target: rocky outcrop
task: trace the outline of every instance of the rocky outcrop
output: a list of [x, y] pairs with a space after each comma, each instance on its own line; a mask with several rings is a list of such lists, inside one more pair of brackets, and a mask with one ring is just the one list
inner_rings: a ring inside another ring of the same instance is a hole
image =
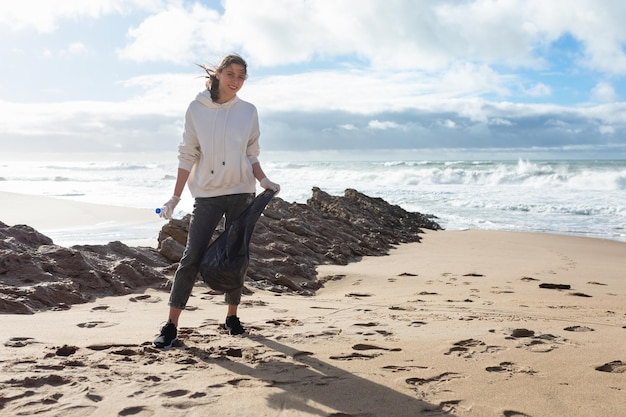
[[76, 246], [70, 248], [54, 245], [51, 239], [26, 225], [18, 225], [10, 227], [0, 221], [0, 312], [26, 314], [47, 308], [66, 309], [72, 304], [87, 302], [95, 297], [128, 294], [142, 287], [167, 283], [167, 272], [171, 270], [171, 263], [152, 248], [131, 248], [119, 242], [112, 242], [106, 245]]
[[[316, 267], [324, 263], [345, 264], [365, 256], [386, 254], [393, 245], [419, 241], [422, 228], [437, 230], [442, 229], [430, 216], [408, 212], [379, 198], [372, 198], [351, 189], [346, 190], [343, 197], [330, 195], [315, 187], [312, 196], [306, 204], [288, 203], [280, 198], [274, 198], [267, 207], [256, 226], [250, 246], [251, 257], [246, 286], [278, 292], [294, 292], [309, 296], [322, 285], [317, 278]], [[171, 220], [159, 232], [157, 249], [145, 247], [129, 247], [119, 242], [112, 242], [106, 245], [82, 245], [69, 248], [55, 245], [50, 238], [25, 225], [8, 226], [0, 221], [0, 313], [28, 314], [47, 308], [64, 309], [73, 304], [86, 302], [98, 297], [128, 294], [149, 286], [167, 288], [184, 249], [190, 216]]]
[[[268, 205], [256, 226], [250, 245], [251, 260], [247, 275], [247, 285], [278, 292], [293, 291], [303, 294], [311, 294], [322, 285], [317, 279], [316, 266], [323, 264], [346, 264], [366, 256], [377, 256], [386, 254], [393, 245], [419, 241], [422, 229], [441, 230], [440, 226], [434, 221], [432, 216], [408, 212], [399, 206], [391, 205], [379, 198], [373, 198], [351, 189], [346, 190], [343, 197], [330, 195], [315, 186], [312, 197], [305, 204], [289, 203], [275, 197]], [[184, 249], [190, 219], [189, 215], [179, 220], [172, 220], [160, 231], [158, 251], [173, 262], [178, 262]], [[222, 231], [218, 228], [216, 235]]]

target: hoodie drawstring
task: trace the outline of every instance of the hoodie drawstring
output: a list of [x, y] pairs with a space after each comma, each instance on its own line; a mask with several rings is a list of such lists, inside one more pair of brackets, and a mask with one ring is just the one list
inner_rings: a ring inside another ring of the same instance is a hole
[[229, 105], [227, 108], [223, 126], [223, 132], [222, 136], [223, 140], [222, 153], [222, 166], [225, 166], [226, 140], [226, 135], [227, 123], [230, 110], [231, 106]]
[[[226, 137], [227, 123], [230, 109], [230, 105], [226, 109], [226, 113], [223, 120], [222, 139], [222, 144], [221, 165], [225, 166], [226, 141]], [[213, 134], [212, 149], [212, 158], [211, 174], [214, 174], [216, 157], [215, 154], [215, 149], [217, 138], [215, 134], [219, 114], [224, 110], [220, 109], [217, 113], [216, 111], [215, 119], [213, 125], [213, 129], [212, 136]]]

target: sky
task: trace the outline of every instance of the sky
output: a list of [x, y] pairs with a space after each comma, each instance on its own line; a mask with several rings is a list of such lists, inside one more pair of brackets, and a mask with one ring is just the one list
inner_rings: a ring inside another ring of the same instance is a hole
[[0, 154], [28, 157], [36, 153], [55, 152], [69, 157], [83, 153], [124, 153], [175, 152], [181, 138], [185, 109], [204, 86], [203, 72], [196, 64], [217, 65], [224, 55], [235, 52], [247, 59], [249, 77], [238, 96], [256, 105], [260, 119], [262, 156], [291, 159], [478, 159], [559, 158], [626, 159], [626, 3], [622, 0], [234, 0], [212, 1], [162, 0], [6, 0], [0, 7]]

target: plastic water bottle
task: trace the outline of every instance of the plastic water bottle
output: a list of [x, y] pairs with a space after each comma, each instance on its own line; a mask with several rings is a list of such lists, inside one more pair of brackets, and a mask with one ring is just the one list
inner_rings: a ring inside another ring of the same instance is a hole
[[162, 211], [162, 209], [160, 208], [156, 208], [155, 211], [156, 215], [157, 213], [159, 216]]

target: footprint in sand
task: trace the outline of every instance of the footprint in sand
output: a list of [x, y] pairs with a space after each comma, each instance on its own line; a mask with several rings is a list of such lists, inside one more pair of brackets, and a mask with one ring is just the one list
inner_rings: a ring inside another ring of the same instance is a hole
[[506, 349], [506, 348], [499, 346], [488, 345], [480, 340], [472, 339], [467, 339], [454, 343], [453, 347], [444, 355], [450, 355], [454, 354], [460, 357], [467, 358], [472, 358], [474, 354], [479, 353], [487, 353], [489, 354], [498, 352]]
[[67, 357], [72, 355], [77, 352], [79, 348], [75, 346], [65, 345], [61, 346], [63, 347], [57, 348], [56, 349], [55, 354], [56, 356], [60, 356]]
[[91, 309], [92, 312], [103, 311], [105, 311], [111, 313], [121, 313], [125, 311], [121, 309], [115, 309], [110, 306], [106, 305], [100, 305], [92, 308]]
[[470, 352], [470, 347], [486, 346], [486, 344], [480, 340], [472, 339], [467, 339], [454, 343], [454, 346], [444, 355], [450, 355], [454, 353], [460, 356], [467, 357], [471, 357], [473, 352]]
[[405, 382], [410, 385], [419, 386], [430, 384], [439, 384], [448, 382], [457, 379], [465, 378], [462, 374], [451, 372], [444, 372], [444, 373], [434, 376], [430, 378], [421, 378], [415, 377], [406, 379]]
[[566, 340], [560, 337], [550, 334], [544, 334], [536, 335], [533, 330], [521, 328], [510, 330], [510, 336], [507, 336], [506, 339], [519, 340], [520, 344], [516, 347], [523, 347], [533, 352], [544, 353], [550, 352], [558, 347], [558, 344], [562, 344], [566, 342]]
[[361, 351], [366, 350], [383, 350], [393, 352], [397, 352], [403, 350], [400, 348], [385, 348], [373, 345], [367, 344], [357, 344], [352, 347], [353, 350]]
[[109, 353], [116, 355], [128, 357], [132, 356], [141, 355], [141, 352], [137, 350], [129, 348], [120, 348], [122, 349], [113, 350]]
[[613, 361], [597, 367], [595, 369], [602, 372], [615, 373], [626, 373], [626, 362], [625, 362], [618, 360], [617, 361]]
[[96, 394], [90, 393], [88, 393], [84, 396], [91, 401], [95, 402], [99, 402], [103, 400], [105, 398], [101, 396]]
[[39, 376], [27, 377], [23, 379], [19, 380], [11, 379], [9, 382], [11, 386], [15, 386], [29, 388], [34, 388], [41, 387], [47, 385], [56, 387], [57, 386], [65, 385], [73, 382], [72, 379], [60, 376], [61, 375], [51, 374], [52, 375]]
[[525, 277], [527, 276], [523, 277], [522, 276], [521, 280], [526, 282], [537, 281], [538, 281], [538, 279], [531, 277]]
[[367, 293], [349, 293], [344, 296], [346, 297], [352, 297], [356, 298], [369, 297], [373, 296], [373, 294]]
[[241, 301], [241, 306], [250, 307], [259, 307], [266, 306], [269, 304], [268, 303], [262, 300], [247, 300], [242, 302]]
[[148, 294], [136, 296], [129, 298], [129, 301], [134, 302], [139, 302], [139, 301], [143, 302], [152, 303], [156, 303], [161, 301], [161, 298], [156, 296], [152, 296]]
[[393, 306], [389, 307], [389, 310], [396, 311], [415, 311], [416, 309], [415, 307], [409, 306]]
[[118, 325], [118, 323], [109, 322], [101, 321], [89, 321], [91, 322], [86, 322], [77, 324], [77, 327], [84, 328], [103, 328], [112, 327]]
[[87, 350], [88, 349], [96, 351], [102, 351], [114, 348], [128, 348], [137, 347], [137, 345], [131, 344], [94, 344], [96, 345], [91, 345], [87, 346]]
[[290, 319], [274, 319], [266, 321], [267, 324], [271, 324], [275, 326], [286, 327], [297, 326], [301, 326], [302, 322], [294, 318]]
[[506, 417], [531, 417], [531, 416], [525, 413], [512, 410], [506, 410], [503, 412], [503, 416]]
[[239, 378], [227, 381], [228, 384], [237, 387], [249, 388], [260, 387], [264, 387], [273, 384], [273, 381], [267, 381], [255, 379], [245, 378]]
[[180, 397], [189, 394], [189, 392], [188, 390], [180, 389], [176, 389], [178, 390], [168, 391], [161, 394], [162, 396], [171, 397]]
[[382, 355], [382, 353], [367, 354], [355, 353], [350, 353], [352, 354], [344, 355], [337, 355], [331, 356], [328, 358], [335, 360], [363, 360], [372, 359]]
[[592, 328], [584, 326], [580, 326], [576, 325], [577, 326], [571, 326], [564, 328], [565, 331], [576, 332], [589, 332], [596, 331]]
[[395, 373], [396, 372], [403, 372], [410, 371], [416, 369], [427, 369], [429, 368], [425, 366], [413, 365], [406, 366], [400, 365], [390, 365], [382, 367], [383, 370], [387, 370]]
[[537, 372], [528, 367], [523, 367], [516, 364], [512, 362], [501, 362], [499, 365], [487, 367], [485, 371], [489, 372], [506, 373], [510, 375], [517, 374], [526, 374], [533, 375], [537, 373]]
[[143, 417], [147, 417], [155, 415], [155, 412], [144, 406], [134, 406], [132, 407], [128, 407], [121, 410], [118, 414], [118, 416], [126, 416]]
[[379, 323], [373, 322], [369, 322], [367, 323], [357, 323], [353, 324], [354, 326], [369, 327], [374, 327], [379, 325]]
[[39, 343], [34, 338], [30, 337], [13, 337], [8, 341], [4, 343], [4, 346], [8, 347], [17, 348], [24, 347], [31, 344]]
[[581, 292], [574, 292], [567, 295], [582, 297], [587, 298], [592, 298], [592, 296]]

